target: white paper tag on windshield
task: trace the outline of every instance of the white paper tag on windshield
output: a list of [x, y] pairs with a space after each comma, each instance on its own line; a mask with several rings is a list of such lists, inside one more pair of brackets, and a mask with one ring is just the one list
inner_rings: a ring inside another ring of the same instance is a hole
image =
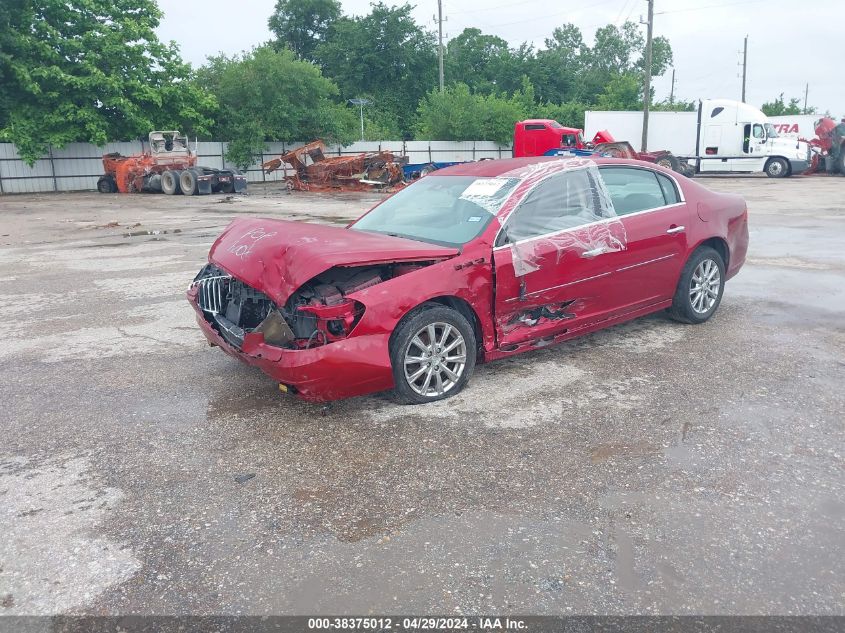
[[486, 197], [491, 197], [507, 183], [509, 179], [497, 178], [488, 178], [484, 179], [477, 179], [464, 190], [461, 197], [477, 196]]

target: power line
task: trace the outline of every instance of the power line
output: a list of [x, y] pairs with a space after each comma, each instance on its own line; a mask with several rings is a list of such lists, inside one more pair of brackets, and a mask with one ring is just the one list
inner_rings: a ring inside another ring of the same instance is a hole
[[669, 14], [673, 13], [695, 11], [704, 10], [714, 8], [718, 8], [734, 6], [755, 3], [764, 2], [764, 1], [768, 2], [770, 0], [743, 0], [745, 1], [734, 2], [696, 7], [679, 9], [657, 12], [657, 15]]
[[[555, 13], [532, 17], [523, 20], [511, 21], [490, 25], [487, 26], [493, 27], [506, 26], [514, 24], [518, 24], [540, 20], [543, 20], [561, 15], [572, 13], [571, 9], [567, 10], [561, 11]], [[593, 8], [602, 4], [605, 4], [613, 0], [598, 0], [600, 1], [584, 6], [580, 6], [576, 12], [582, 12], [583, 10]]]

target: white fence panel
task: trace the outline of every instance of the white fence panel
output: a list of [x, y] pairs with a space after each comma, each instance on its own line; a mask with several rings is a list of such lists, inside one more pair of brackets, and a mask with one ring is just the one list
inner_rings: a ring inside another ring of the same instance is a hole
[[[111, 142], [101, 147], [84, 143], [72, 143], [61, 149], [54, 149], [30, 166], [21, 159], [14, 145], [0, 142], [0, 193], [29, 193], [63, 191], [94, 190], [99, 176], [103, 173], [102, 155], [108, 153], [130, 155], [142, 152], [146, 144], [140, 141]], [[341, 156], [368, 152], [391, 151], [398, 155], [405, 155], [412, 164], [435, 162], [456, 162], [476, 160], [484, 158], [508, 158], [511, 154], [511, 146], [502, 146], [490, 141], [417, 141], [383, 140], [357, 142], [345, 147], [336, 145], [327, 147], [327, 156]], [[246, 173], [249, 182], [275, 182], [284, 179], [284, 169], [266, 175], [261, 168], [262, 163], [301, 146], [305, 143], [299, 142], [268, 142], [261, 153], [255, 155]], [[236, 168], [225, 158], [229, 143], [216, 141], [190, 142], [191, 150], [196, 149], [200, 165], [215, 168]]]

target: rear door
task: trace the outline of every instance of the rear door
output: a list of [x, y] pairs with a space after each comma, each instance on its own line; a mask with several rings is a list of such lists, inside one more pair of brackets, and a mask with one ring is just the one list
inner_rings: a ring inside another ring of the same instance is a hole
[[597, 172], [580, 169], [554, 174], [538, 183], [508, 217], [497, 238], [493, 254], [495, 273], [495, 318], [499, 346], [505, 346], [556, 335], [582, 327], [601, 319], [615, 307], [609, 279], [613, 271], [608, 256], [624, 246], [621, 221], [607, 214], [596, 191]]
[[622, 314], [672, 298], [689, 246], [686, 233], [692, 228], [690, 223], [698, 218], [683, 199], [682, 191], [673, 178], [656, 170], [631, 166], [603, 166], [598, 169], [610, 195], [614, 210], [624, 226], [626, 245], [625, 250], [609, 254], [607, 258], [613, 269], [613, 282], [616, 307], [615, 314]]

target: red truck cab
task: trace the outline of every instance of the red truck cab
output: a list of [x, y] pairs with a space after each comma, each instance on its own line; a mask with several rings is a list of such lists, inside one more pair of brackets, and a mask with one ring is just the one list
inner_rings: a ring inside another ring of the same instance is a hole
[[530, 119], [517, 122], [514, 129], [513, 152], [513, 157], [527, 157], [548, 155], [552, 152], [562, 149], [576, 149], [580, 150], [591, 149], [594, 144], [615, 142], [613, 137], [605, 130], [598, 133], [591, 143], [585, 143], [582, 130], [563, 126], [555, 120], [545, 119]]
[[548, 119], [530, 119], [517, 122], [514, 129], [513, 157], [520, 157], [541, 156], [550, 150], [571, 148], [584, 149], [583, 130], [565, 127], [556, 121]]

